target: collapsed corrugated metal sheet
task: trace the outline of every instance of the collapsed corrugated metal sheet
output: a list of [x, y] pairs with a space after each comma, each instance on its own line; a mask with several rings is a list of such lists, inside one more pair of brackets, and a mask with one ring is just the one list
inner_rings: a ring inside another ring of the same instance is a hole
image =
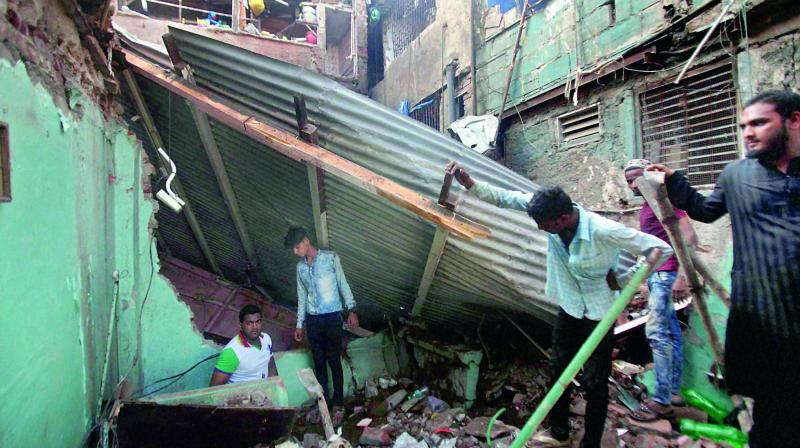
[[[438, 195], [447, 161], [456, 160], [468, 167], [475, 178], [506, 188], [532, 192], [536, 185], [491, 160], [473, 152], [448, 137], [316, 74], [175, 27], [172, 31], [184, 60], [192, 67], [197, 85], [215, 92], [249, 113], [267, 118], [270, 123], [287, 130], [295, 129], [293, 95], [304, 95], [311, 121], [318, 125], [322, 147], [434, 200]], [[493, 235], [484, 241], [449, 238], [421, 317], [433, 323], [447, 322], [462, 325], [478, 322], [487, 308], [498, 307], [525, 312], [549, 321], [558, 308], [543, 295], [547, 241], [524, 213], [498, 209], [464, 194], [459, 197], [458, 213], [491, 229]], [[373, 319], [411, 312], [435, 229], [432, 224], [378, 197], [327, 175], [325, 192], [331, 248], [339, 252], [363, 313], [368, 312]], [[263, 273], [275, 299], [294, 302], [294, 261], [281, 245], [281, 238], [290, 222], [314, 230], [305, 167], [218, 123], [213, 123], [215, 136], [262, 264]], [[223, 202], [187, 109], [182, 119], [174, 116], [181, 109], [174, 104], [165, 112], [166, 91], [142, 79], [142, 85], [157, 121], [171, 120], [171, 151], [176, 154], [179, 176], [205, 227], [214, 235], [209, 241], [224, 271], [242, 271], [242, 248]], [[165, 238], [176, 238], [185, 228], [165, 230]]]

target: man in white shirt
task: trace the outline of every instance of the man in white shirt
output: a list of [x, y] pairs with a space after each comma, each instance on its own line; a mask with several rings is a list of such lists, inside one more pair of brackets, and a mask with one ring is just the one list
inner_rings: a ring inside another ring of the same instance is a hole
[[240, 309], [239, 316], [241, 328], [239, 334], [230, 341], [221, 352], [210, 381], [210, 387], [224, 384], [255, 380], [277, 375], [277, 370], [272, 355], [272, 342], [270, 336], [261, 332], [262, 326], [262, 314], [260, 308], [251, 304]]

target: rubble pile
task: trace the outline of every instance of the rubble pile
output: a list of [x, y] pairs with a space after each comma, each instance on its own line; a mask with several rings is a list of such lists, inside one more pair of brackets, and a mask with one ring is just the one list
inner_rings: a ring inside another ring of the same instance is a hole
[[254, 393], [237, 395], [229, 397], [225, 400], [224, 407], [272, 407], [273, 405], [271, 401], [266, 394], [260, 391], [252, 392]]
[[[452, 406], [437, 397], [437, 392], [406, 378], [373, 380], [368, 386], [371, 397], [367, 399], [363, 395], [349, 406], [351, 410], [338, 434], [353, 446], [369, 447], [416, 448], [469, 448], [486, 446], [487, 431], [492, 417], [501, 409], [505, 409], [501, 419], [495, 422], [489, 435], [493, 448], [504, 448], [509, 446], [546, 393], [549, 379], [545, 360], [528, 365], [507, 363], [485, 372], [481, 376], [480, 399], [470, 410]], [[677, 421], [683, 417], [705, 422], [708, 417], [702, 412], [689, 407], [675, 408], [677, 418], [672, 422], [665, 419], [648, 422], [637, 422], [629, 417], [629, 410], [638, 408], [646, 396], [646, 390], [639, 380], [645, 369], [640, 366], [617, 360], [609, 384], [609, 407], [603, 446], [618, 448], [632, 447], [695, 448], [709, 448], [726, 446], [703, 440], [695, 441], [679, 432]], [[310, 407], [295, 429], [295, 437], [302, 448], [330, 448], [331, 444], [315, 433], [322, 433], [318, 426], [318, 414]], [[578, 446], [583, 435], [583, 420], [586, 410], [586, 402], [579, 388], [571, 395], [572, 446]], [[540, 446], [531, 441], [527, 446], [533, 447]]]

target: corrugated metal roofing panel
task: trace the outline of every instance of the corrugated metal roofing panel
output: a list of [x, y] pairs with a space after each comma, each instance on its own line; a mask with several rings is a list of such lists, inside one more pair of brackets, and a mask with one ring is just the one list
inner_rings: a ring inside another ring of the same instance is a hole
[[177, 175], [186, 193], [188, 201], [194, 210], [209, 246], [226, 278], [245, 283], [248, 263], [237, 234], [218, 186], [216, 178], [207, 157], [194, 121], [184, 100], [171, 94], [167, 90], [140, 79], [140, 88], [168, 153], [177, 166]]
[[283, 247], [283, 238], [289, 226], [296, 225], [313, 230], [308, 181], [305, 167], [260, 144], [219, 122], [211, 120], [212, 129], [238, 202], [247, 231], [256, 249], [269, 292], [276, 301], [289, 304], [296, 304], [295, 281], [295, 266], [298, 260], [291, 252]]
[[[295, 124], [293, 96], [299, 93], [305, 97], [310, 119], [319, 127], [322, 147], [435, 200], [442, 183], [444, 165], [455, 159], [468, 168], [475, 178], [514, 190], [535, 191], [537, 185], [437, 132], [363, 96], [350, 91], [330, 80], [285, 63], [267, 58], [179, 29], [172, 29], [182, 56], [192, 67], [197, 84], [221, 95], [245, 111], [268, 118], [275, 124], [294, 133]], [[550, 321], [557, 306], [543, 296], [547, 239], [524, 213], [499, 209], [462, 194], [457, 212], [492, 229], [490, 239], [469, 241], [453, 237], [449, 238], [422, 316], [433, 323], [476, 324], [490, 306], [525, 312]], [[435, 229], [428, 221], [328, 175], [325, 190], [331, 248], [339, 253], [362, 310], [372, 309], [373, 318], [379, 313], [404, 314], [411, 311]], [[296, 261], [282, 246], [282, 238], [289, 223], [314, 229], [305, 167], [280, 155], [218, 123], [213, 123], [214, 133], [239, 200], [248, 230], [261, 257], [263, 270], [276, 299], [294, 302], [294, 266]], [[205, 205], [201, 217], [228, 234], [212, 237], [215, 254], [218, 250], [226, 268], [236, 266], [219, 245], [234, 246], [244, 261], [238, 239], [199, 141], [193, 128], [183, 129], [191, 118], [187, 109], [179, 127], [178, 171], [202, 178], [202, 182], [181, 178], [185, 186], [200, 189], [198, 201]], [[160, 99], [147, 97], [161, 109], [167, 96], [162, 90]], [[162, 127], [169, 116], [159, 111]], [[217, 196], [218, 203], [206, 197]]]
[[[174, 213], [171, 209], [158, 202], [158, 210], [155, 215], [158, 223], [158, 230], [172, 255], [193, 265], [209, 271], [211, 269], [197, 245], [190, 228], [183, 215]], [[137, 111], [127, 96], [123, 95], [118, 98], [125, 110], [126, 121], [130, 129], [134, 131], [137, 137], [142, 143], [148, 158], [152, 160], [158, 160], [155, 150], [141, 120]], [[157, 178], [153, 178], [151, 187], [153, 199], [157, 190], [163, 186], [163, 182], [156, 182]]]
[[[285, 63], [267, 58], [179, 29], [172, 29], [182, 56], [191, 65], [198, 84], [219, 94], [243, 109], [270, 119], [285, 129], [295, 129], [293, 95], [301, 94], [305, 97], [310, 119], [319, 127], [322, 147], [435, 200], [441, 185], [444, 167], [449, 160], [457, 160], [468, 168], [475, 178], [509, 189], [536, 191], [537, 185], [437, 132], [365, 97], [341, 87], [335, 82]], [[462, 193], [458, 213], [492, 229], [492, 235], [489, 239], [469, 241], [450, 237], [422, 316], [432, 322], [478, 322], [488, 305], [522, 311], [550, 321], [557, 307], [543, 295], [547, 241], [545, 234], [536, 230], [532, 222], [524, 213], [498, 209]], [[357, 294], [385, 313], [408, 313], [414, 301], [434, 231], [433, 225], [385, 201], [328, 176], [326, 189], [331, 247], [342, 254], [343, 264]], [[242, 179], [236, 180], [238, 193], [261, 178], [249, 166], [257, 163], [255, 159], [238, 157], [242, 144], [218, 138], [230, 171], [243, 170]], [[256, 244], [259, 250], [275, 251], [277, 242], [272, 237]], [[270, 198], [292, 194], [279, 185]], [[258, 197], [246, 201], [244, 208], [255, 207]], [[306, 180], [305, 174], [298, 172], [291, 176]], [[308, 220], [304, 226], [314, 228]], [[267, 273], [276, 281], [275, 273]], [[310, 211], [310, 201], [304, 204]]]

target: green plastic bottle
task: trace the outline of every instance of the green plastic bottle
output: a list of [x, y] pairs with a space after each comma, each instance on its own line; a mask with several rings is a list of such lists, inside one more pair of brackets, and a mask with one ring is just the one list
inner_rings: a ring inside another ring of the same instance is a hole
[[729, 410], [693, 389], [684, 388], [681, 392], [684, 398], [688, 404], [707, 413], [709, 417], [718, 423], [722, 423], [730, 412]]
[[729, 426], [697, 422], [689, 419], [680, 419], [680, 431], [694, 440], [701, 438], [707, 439], [716, 442], [724, 442], [729, 444], [735, 448], [741, 448], [748, 443], [748, 435], [733, 427]]

